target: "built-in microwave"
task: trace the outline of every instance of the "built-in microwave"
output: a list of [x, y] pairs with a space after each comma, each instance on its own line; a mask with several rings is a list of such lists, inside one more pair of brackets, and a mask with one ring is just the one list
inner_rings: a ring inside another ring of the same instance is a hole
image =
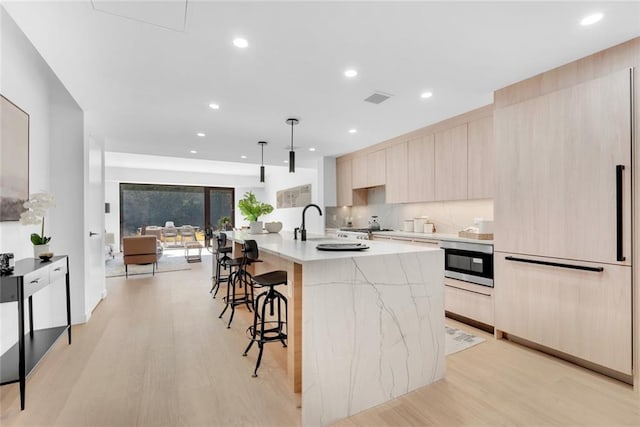
[[493, 287], [493, 245], [487, 244], [470, 243], [457, 241], [441, 241], [440, 246], [445, 251], [445, 262], [444, 273], [445, 277], [452, 278], [490, 287]]

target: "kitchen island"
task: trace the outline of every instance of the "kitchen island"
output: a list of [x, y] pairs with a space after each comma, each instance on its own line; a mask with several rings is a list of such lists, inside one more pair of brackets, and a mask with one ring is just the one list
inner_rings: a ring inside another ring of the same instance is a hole
[[443, 253], [440, 249], [373, 241], [365, 242], [370, 248], [364, 251], [332, 252], [316, 250], [318, 243], [344, 243], [348, 241], [309, 235], [308, 241], [293, 240], [293, 233], [251, 234], [243, 232], [227, 232], [228, 237], [237, 245], [250, 238], [257, 241], [263, 263], [254, 264], [256, 273], [279, 269], [288, 271], [289, 324], [288, 329], [288, 375], [293, 391], [301, 393], [302, 407], [302, 424], [306, 426], [325, 425], [387, 401], [441, 379], [444, 375], [444, 350]]

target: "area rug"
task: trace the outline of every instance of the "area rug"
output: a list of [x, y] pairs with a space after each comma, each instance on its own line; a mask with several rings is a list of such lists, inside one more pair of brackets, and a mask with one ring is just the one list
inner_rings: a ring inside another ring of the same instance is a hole
[[[184, 250], [179, 251], [166, 251], [160, 259], [157, 264], [155, 272], [160, 273], [184, 270], [190, 270], [191, 268], [184, 256]], [[108, 259], [105, 264], [106, 276], [107, 278], [125, 276], [125, 270], [121, 253], [113, 259]], [[150, 265], [129, 265], [129, 276], [135, 275], [148, 274], [152, 274], [152, 266]]]
[[481, 343], [485, 341], [485, 339], [468, 333], [462, 330], [450, 327], [445, 325], [445, 354], [448, 355], [464, 350]]

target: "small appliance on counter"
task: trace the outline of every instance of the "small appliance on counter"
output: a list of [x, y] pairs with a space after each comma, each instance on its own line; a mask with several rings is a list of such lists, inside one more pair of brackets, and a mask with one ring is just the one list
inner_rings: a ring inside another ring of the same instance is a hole
[[374, 215], [372, 217], [371, 215], [371, 220], [369, 222], [369, 227], [368, 227], [370, 231], [380, 231], [380, 225], [377, 221], [378, 216]]

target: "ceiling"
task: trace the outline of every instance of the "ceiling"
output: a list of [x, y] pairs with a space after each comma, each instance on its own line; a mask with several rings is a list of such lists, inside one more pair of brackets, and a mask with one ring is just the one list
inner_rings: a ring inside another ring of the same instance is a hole
[[[260, 164], [259, 140], [269, 141], [264, 153], [265, 164], [283, 165], [291, 139], [291, 127], [284, 122], [289, 116], [301, 119], [294, 132], [298, 166], [314, 166], [319, 157], [344, 154], [490, 103], [494, 90], [640, 35], [640, 2], [307, 2], [129, 1], [111, 2], [102, 0], [30, 2], [4, 0], [3, 5], [105, 137], [107, 151]], [[604, 20], [587, 28], [578, 24], [583, 16], [598, 11], [604, 13]], [[363, 100], [378, 90], [393, 96], [381, 104], [368, 103]], [[241, 50], [231, 43], [236, 36], [248, 39], [249, 47]], [[359, 71], [355, 78], [346, 78], [343, 73], [349, 67]], [[434, 93], [428, 100], [419, 96], [425, 90]], [[217, 111], [207, 107], [211, 102], [221, 105]]]

